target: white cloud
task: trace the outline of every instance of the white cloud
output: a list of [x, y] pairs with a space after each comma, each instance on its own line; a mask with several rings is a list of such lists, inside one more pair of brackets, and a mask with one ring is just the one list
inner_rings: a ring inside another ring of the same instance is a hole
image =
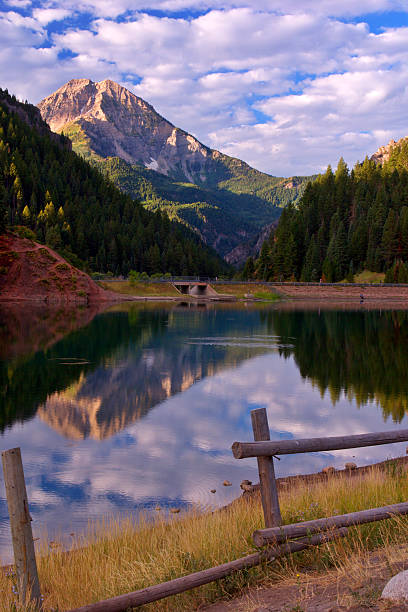
[[10, 6], [18, 8], [25, 8], [29, 7], [32, 3], [31, 4], [31, 0], [6, 0], [5, 5], [6, 3], [9, 7]]
[[44, 9], [33, 9], [33, 16], [37, 21], [43, 25], [46, 25], [54, 21], [59, 21], [71, 15], [71, 11], [65, 9], [51, 8]]
[[118, 0], [114, 3], [107, 0], [87, 0], [79, 2], [79, 0], [61, 0], [52, 4], [73, 10], [91, 11], [95, 15], [106, 17], [114, 17], [128, 11], [159, 10], [169, 13], [192, 9], [199, 11], [207, 11], [212, 9], [225, 10], [236, 8], [249, 8], [254, 11], [266, 11], [284, 14], [293, 14], [307, 12], [317, 15], [332, 16], [356, 16], [368, 13], [397, 10], [406, 12], [407, 8], [405, 0], [361, 0], [357, 2], [353, 0], [344, 0], [340, 2], [333, 0], [288, 0], [284, 2], [280, 0], [155, 0], [154, 5], [148, 0]]
[[12, 11], [0, 13], [0, 42], [2, 47], [9, 46], [23, 46], [40, 44], [45, 37], [45, 34], [40, 24], [34, 19], [30, 17], [22, 17], [19, 13]]
[[[378, 34], [370, 32], [366, 23], [346, 23], [336, 18], [376, 11], [407, 10], [406, 3], [398, 0], [326, 1], [319, 2], [290, 0], [285, 5], [274, 0], [221, 2], [172, 0], [155, 3], [155, 8], [168, 11], [168, 16], [160, 17], [143, 14], [147, 2], [123, 0], [115, 3], [95, 1], [81, 5], [76, 2], [54, 2], [33, 10], [30, 18], [13, 11], [1, 14], [1, 36], [0, 69], [4, 85], [21, 97], [36, 101], [49, 94], [71, 78], [116, 79], [157, 108], [158, 112], [202, 141], [273, 174], [285, 175], [314, 172], [344, 156], [350, 164], [384, 144], [383, 136], [402, 137], [408, 132], [405, 119], [406, 90], [408, 74], [405, 68], [408, 28], [388, 28]], [[51, 34], [47, 26], [51, 21], [64, 19], [70, 12], [91, 10], [95, 16], [89, 29], [78, 27], [65, 29], [59, 34]], [[209, 10], [197, 17], [171, 17], [172, 12], [189, 7]], [[111, 18], [128, 10], [132, 12], [122, 21], [116, 22]], [[39, 49], [48, 36], [51, 48]]]

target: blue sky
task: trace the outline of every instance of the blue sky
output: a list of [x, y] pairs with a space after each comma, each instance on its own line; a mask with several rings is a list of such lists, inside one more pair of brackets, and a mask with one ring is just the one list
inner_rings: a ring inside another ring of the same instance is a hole
[[61, 0], [45, 2], [26, 0], [0, 0], [0, 87], [6, 87], [20, 98], [36, 103], [73, 78], [89, 78], [95, 81], [110, 78], [119, 82], [153, 105], [157, 111], [176, 125], [192, 133], [204, 143], [246, 161], [255, 167], [275, 175], [309, 174], [324, 169], [329, 162], [334, 166], [342, 155], [350, 166], [390, 140], [408, 135], [408, 2], [404, 0], [302, 0], [224, 0], [158, 0], [148, 3], [143, 0]]

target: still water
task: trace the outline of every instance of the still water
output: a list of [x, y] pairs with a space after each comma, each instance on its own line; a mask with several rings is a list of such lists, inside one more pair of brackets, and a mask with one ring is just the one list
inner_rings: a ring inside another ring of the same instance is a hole
[[[99, 314], [90, 310], [47, 310], [8, 306], [0, 311], [0, 450], [21, 446], [35, 537], [47, 529], [50, 538], [81, 531], [89, 520], [120, 513], [155, 512], [158, 505], [165, 514], [171, 508], [210, 508], [223, 505], [239, 495], [241, 479], [258, 480], [255, 459], [234, 460], [230, 448], [234, 440], [252, 440], [250, 409], [266, 406], [273, 438], [285, 438], [350, 434], [407, 427], [408, 383], [408, 310], [365, 310], [365, 306], [323, 308], [297, 305], [224, 305], [199, 307], [127, 304]], [[362, 465], [405, 453], [405, 444], [333, 452], [286, 456], [276, 466], [277, 475], [306, 473], [353, 460]], [[0, 478], [0, 556], [3, 562], [10, 560], [10, 540], [4, 485]], [[231, 487], [223, 487], [224, 479], [233, 482]]]

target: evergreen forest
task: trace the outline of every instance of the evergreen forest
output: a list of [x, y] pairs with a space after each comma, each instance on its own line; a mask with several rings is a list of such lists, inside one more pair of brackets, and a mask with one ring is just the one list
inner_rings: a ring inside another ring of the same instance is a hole
[[73, 152], [68, 138], [52, 133], [35, 106], [19, 102], [5, 90], [0, 90], [0, 233], [4, 233], [6, 227], [24, 226], [26, 235], [50, 246], [75, 265], [95, 271], [126, 275], [132, 270], [149, 274], [198, 275], [218, 276], [229, 271], [226, 263], [193, 232], [179, 223], [170, 220], [164, 211], [146, 211], [138, 201], [123, 193], [94, 167]]
[[342, 158], [334, 173], [330, 167], [313, 182], [309, 183], [298, 205], [288, 205], [282, 213], [277, 228], [263, 245], [257, 261], [247, 260], [243, 273], [246, 278], [256, 277], [265, 280], [322, 281], [327, 282], [352, 281], [355, 274], [365, 269], [375, 272], [386, 272], [385, 282], [408, 282], [408, 140], [391, 148], [389, 159], [382, 166], [367, 158], [350, 172]]

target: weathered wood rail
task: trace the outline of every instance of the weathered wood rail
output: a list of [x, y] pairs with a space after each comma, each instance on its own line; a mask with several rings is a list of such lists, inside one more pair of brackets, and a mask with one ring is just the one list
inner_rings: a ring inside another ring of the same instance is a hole
[[[178, 594], [222, 578], [235, 572], [256, 566], [264, 562], [271, 562], [280, 557], [345, 536], [348, 527], [396, 517], [408, 515], [408, 502], [287, 525], [282, 524], [274, 466], [274, 458], [278, 455], [354, 448], [408, 441], [408, 429], [403, 430], [335, 437], [276, 441], [271, 441], [266, 409], [262, 408], [250, 412], [255, 442], [235, 442], [232, 447], [234, 457], [238, 459], [249, 457], [257, 457], [265, 529], [256, 530], [252, 536], [257, 547], [268, 546], [264, 550], [230, 562], [116, 597], [70, 610], [69, 612], [120, 612]], [[12, 449], [2, 453], [16, 568], [20, 586], [20, 601], [25, 603], [26, 594], [37, 609], [41, 609], [41, 599], [28, 506], [20, 449]]]
[[315, 438], [271, 441], [263, 439], [262, 441], [248, 442], [234, 442], [232, 446], [233, 455], [237, 459], [253, 457], [271, 457], [279, 455], [294, 454], [300, 453], [329, 451], [374, 446], [400, 442], [408, 441], [408, 429], [393, 431], [322, 438]]
[[[282, 525], [275, 474], [273, 466], [273, 458], [282, 455], [311, 452], [319, 452], [380, 445], [408, 441], [408, 429], [362, 434], [321, 438], [314, 438], [271, 441], [266, 409], [262, 408], [251, 412], [255, 442], [234, 442], [232, 446], [233, 456], [238, 459], [256, 457], [258, 461], [262, 503], [264, 512], [265, 529], [255, 531], [253, 535], [254, 543], [258, 546], [277, 543], [326, 530], [368, 523], [387, 519], [397, 515], [408, 515], [408, 502], [377, 508], [288, 525]], [[258, 435], [259, 425], [255, 429], [254, 422], [262, 422], [262, 436]], [[261, 471], [262, 461], [268, 461], [269, 469]]]
[[397, 504], [366, 510], [340, 515], [336, 515], [326, 518], [317, 519], [288, 525], [281, 525], [277, 527], [258, 530], [254, 532], [253, 537], [255, 544], [260, 547], [271, 543], [274, 545], [288, 540], [339, 528], [365, 524], [385, 520], [397, 516], [408, 515], [408, 502]]

